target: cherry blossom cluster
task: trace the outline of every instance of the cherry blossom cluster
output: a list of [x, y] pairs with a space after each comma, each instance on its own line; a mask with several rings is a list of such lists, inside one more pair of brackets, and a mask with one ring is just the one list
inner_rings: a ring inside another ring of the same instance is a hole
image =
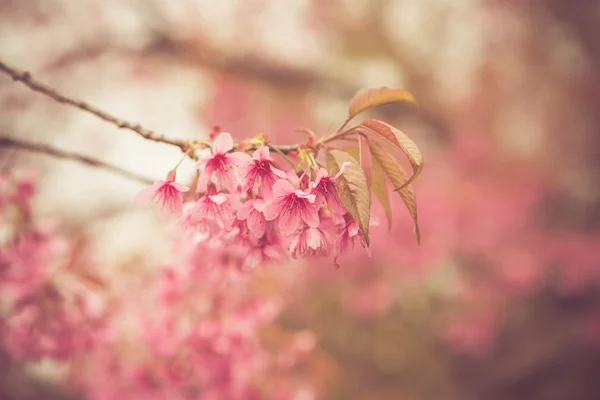
[[239, 267], [242, 257], [232, 257], [226, 248], [213, 248], [200, 244], [193, 246], [186, 240], [173, 240], [173, 248], [180, 256], [160, 270], [160, 275], [150, 277], [146, 288], [148, 300], [119, 300], [119, 310], [113, 310], [86, 355], [77, 358], [78, 369], [72, 371], [68, 381], [71, 387], [93, 399], [106, 399], [119, 398], [124, 392], [132, 399], [189, 399], [210, 400], [295, 399], [301, 394], [313, 399], [316, 390], [305, 376], [294, 374], [293, 369], [306, 362], [314, 346], [314, 341], [306, 345], [305, 332], [293, 333], [289, 341], [277, 344], [274, 351], [268, 349], [260, 335], [261, 329], [272, 325], [282, 306], [279, 301], [253, 289], [256, 284], [256, 274], [242, 272]]
[[44, 357], [64, 359], [86, 347], [90, 342], [91, 338], [87, 316], [85, 311], [86, 305], [84, 300], [77, 292], [66, 296], [56, 282], [57, 272], [61, 266], [67, 263], [71, 249], [67, 240], [56, 233], [50, 224], [32, 224], [30, 219], [31, 209], [31, 199], [34, 192], [34, 179], [30, 174], [18, 177], [0, 176], [0, 225], [3, 229], [0, 244], [0, 342], [4, 348], [8, 348], [13, 356], [21, 360], [38, 360]]
[[[135, 279], [124, 274], [103, 273], [112, 266], [97, 264], [87, 248], [58, 233], [57, 228], [39, 224], [31, 215], [31, 200], [35, 183], [30, 179], [14, 179], [0, 176], [0, 216], [4, 226], [13, 227], [2, 243], [0, 255], [0, 350], [10, 356], [13, 362], [28, 365], [44, 360], [63, 366], [58, 382], [87, 399], [99, 400], [121, 398], [125, 392], [130, 399], [278, 399], [313, 398], [317, 389], [305, 375], [295, 372], [300, 365], [309, 361], [315, 341], [311, 332], [291, 332], [282, 340], [271, 340], [260, 333], [266, 328], [277, 329], [274, 321], [283, 305], [280, 297], [267, 295], [260, 289], [261, 271], [244, 272], [245, 256], [243, 246], [222, 246], [217, 243], [224, 235], [209, 241], [195, 239], [194, 235], [182, 235], [175, 230], [164, 233], [171, 255], [167, 263], [148, 265], [133, 264]], [[276, 292], [283, 289], [287, 282], [270, 277]]]
[[336, 181], [344, 171], [344, 164], [337, 175], [332, 176], [312, 158], [304, 170], [298, 173], [293, 170], [285, 172], [277, 167], [271, 157], [269, 147], [263, 145], [254, 150], [252, 156], [242, 151], [234, 151], [234, 143], [230, 133], [222, 132], [215, 138], [210, 155], [200, 158], [197, 162], [198, 174], [195, 195], [190, 196], [191, 188], [176, 182], [175, 169], [168, 173], [166, 180], [161, 180], [139, 193], [138, 200], [143, 203], [154, 201], [164, 215], [176, 215], [179, 226], [195, 235], [197, 240], [233, 244], [246, 256], [243, 268], [250, 268], [265, 262], [275, 262], [285, 260], [288, 256], [304, 258], [333, 255], [335, 266], [339, 267], [338, 257], [358, 240], [365, 248], [365, 241], [357, 223], [347, 210], [338, 196]]

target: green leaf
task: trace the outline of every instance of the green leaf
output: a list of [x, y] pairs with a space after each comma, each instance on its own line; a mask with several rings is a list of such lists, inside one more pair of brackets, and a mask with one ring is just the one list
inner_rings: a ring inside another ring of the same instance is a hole
[[367, 183], [367, 179], [363, 170], [355, 158], [346, 152], [339, 150], [330, 150], [326, 152], [326, 161], [330, 176], [336, 175], [340, 170], [344, 163], [348, 163], [344, 169], [344, 173], [339, 176], [336, 182], [337, 191], [340, 199], [347, 209], [357, 222], [364, 236], [367, 246], [369, 246], [369, 240], [368, 231], [370, 219], [371, 203], [370, 191]]
[[387, 123], [377, 120], [367, 120], [353, 129], [360, 133], [375, 135], [383, 139], [394, 147], [401, 150], [407, 157], [413, 169], [413, 175], [401, 186], [394, 190], [398, 190], [412, 183], [422, 171], [424, 162], [423, 156], [418, 147], [407, 135]]
[[420, 245], [420, 231], [418, 223], [416, 196], [412, 184], [405, 184], [409, 179], [408, 175], [397, 161], [380, 145], [374, 142], [370, 142], [370, 146], [373, 157], [379, 164], [383, 170], [387, 175], [395, 188], [398, 192], [410, 213], [414, 223], [414, 229], [417, 241]]
[[394, 102], [408, 102], [416, 105], [416, 101], [409, 91], [401, 89], [396, 89], [383, 86], [382, 87], [372, 88], [368, 88], [360, 90], [354, 95], [350, 102], [349, 109], [349, 119], [351, 119], [362, 112], [368, 109], [381, 105]]

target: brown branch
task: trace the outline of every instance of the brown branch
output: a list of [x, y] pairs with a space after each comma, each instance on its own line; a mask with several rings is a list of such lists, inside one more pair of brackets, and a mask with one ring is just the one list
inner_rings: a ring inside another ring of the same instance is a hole
[[[268, 146], [269, 147], [275, 151], [279, 153], [288, 154], [298, 151], [298, 150], [300, 146], [296, 144], [294, 145], [274, 145], [269, 143]], [[254, 147], [251, 149], [255, 150], [258, 148]]]
[[[138, 134], [146, 139], [179, 147], [183, 152], [187, 153], [194, 141], [190, 141], [179, 139], [169, 138], [164, 135], [144, 128], [139, 125], [118, 118], [83, 101], [74, 99], [63, 94], [52, 87], [35, 80], [29, 72], [16, 69], [11, 67], [0, 61], [0, 71], [5, 73], [10, 76], [15, 81], [19, 81], [31, 89], [47, 96], [60, 103], [66, 104], [91, 114], [122, 129], [128, 129]], [[289, 154], [298, 150], [299, 145], [268, 145], [275, 151], [285, 154]], [[210, 143], [203, 141], [195, 141], [206, 147], [210, 147]]]
[[122, 176], [146, 184], [152, 184], [153, 180], [136, 174], [121, 168], [96, 159], [91, 157], [72, 153], [56, 149], [50, 146], [43, 144], [27, 142], [18, 140], [4, 136], [0, 136], [0, 147], [10, 147], [48, 155], [59, 158], [77, 161], [93, 167], [105, 169]]
[[85, 102], [66, 96], [55, 89], [34, 79], [29, 72], [15, 69], [0, 61], [0, 70], [10, 76], [14, 81], [18, 81], [35, 91], [43, 94], [58, 102], [69, 105], [91, 114], [122, 129], [126, 129], [135, 132], [146, 139], [176, 146], [185, 152], [187, 149], [187, 140], [169, 138], [164, 135], [144, 128], [139, 125], [120, 119], [97, 108]]

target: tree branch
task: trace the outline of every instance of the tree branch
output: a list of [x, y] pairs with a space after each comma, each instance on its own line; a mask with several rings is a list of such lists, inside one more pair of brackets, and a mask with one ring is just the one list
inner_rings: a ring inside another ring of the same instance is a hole
[[[179, 147], [186, 154], [193, 142], [181, 139], [168, 138], [166, 136], [144, 128], [139, 125], [118, 118], [87, 103], [67, 96], [50, 86], [35, 80], [29, 72], [16, 69], [8, 66], [0, 60], [0, 71], [5, 73], [10, 76], [15, 81], [19, 81], [34, 91], [41, 93], [60, 103], [66, 104], [91, 114], [122, 129], [127, 129], [136, 133], [146, 139]], [[286, 154], [297, 151], [299, 145], [270, 145], [270, 147], [279, 152]], [[204, 146], [210, 146], [206, 143], [203, 143]]]
[[66, 104], [74, 107], [91, 114], [122, 129], [126, 129], [134, 132], [146, 139], [176, 146], [185, 152], [187, 149], [187, 140], [169, 138], [164, 135], [144, 128], [139, 125], [120, 119], [97, 108], [85, 102], [67, 96], [61, 93], [57, 90], [47, 85], [35, 80], [29, 72], [15, 69], [0, 61], [0, 70], [10, 76], [15, 81], [19, 81], [31, 89], [47, 96], [60, 103]]
[[47, 145], [43, 144], [27, 142], [18, 140], [4, 136], [0, 136], [0, 147], [10, 147], [48, 155], [59, 158], [77, 161], [93, 167], [105, 169], [122, 176], [146, 184], [152, 184], [153, 180], [136, 174], [111, 164], [86, 156], [72, 153], [56, 149]]

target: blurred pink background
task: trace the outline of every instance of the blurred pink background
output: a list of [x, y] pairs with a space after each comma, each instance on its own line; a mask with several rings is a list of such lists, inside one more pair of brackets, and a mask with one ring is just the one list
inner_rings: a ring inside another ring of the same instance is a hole
[[[319, 135], [330, 133], [344, 120], [349, 99], [359, 88], [383, 85], [410, 89], [420, 105], [419, 113], [403, 105], [384, 106], [372, 113], [406, 132], [423, 149], [426, 169], [415, 184], [422, 235], [420, 248], [413, 237], [411, 218], [398, 197], [393, 203], [394, 223], [389, 232], [381, 209], [376, 209], [381, 225], [372, 229], [373, 255], [370, 259], [360, 252], [343, 259], [341, 270], [334, 270], [328, 261], [281, 266], [260, 272], [293, 280], [279, 324], [282, 329], [303, 329], [315, 333], [319, 349], [311, 375], [324, 387], [322, 399], [597, 399], [600, 395], [600, 206], [600, 9], [596, 1], [432, 0], [81, 0], [0, 0], [0, 60], [33, 73], [37, 78], [123, 118], [177, 138], [205, 138], [215, 124], [240, 139], [264, 132], [277, 143], [293, 143], [303, 138], [295, 129], [307, 126]], [[2, 147], [0, 165], [3, 171], [35, 171], [41, 179], [34, 209], [39, 218], [57, 220], [68, 229], [94, 239], [100, 259], [108, 265], [152, 257], [158, 236], [157, 221], [131, 201], [143, 185], [104, 171]], [[177, 149], [148, 141], [52, 101], [0, 75], [0, 134], [91, 155], [153, 179], [160, 179], [181, 157]], [[28, 372], [42, 380], [52, 376], [54, 366], [37, 367]], [[186, 160], [181, 181], [192, 180], [194, 166]]]

